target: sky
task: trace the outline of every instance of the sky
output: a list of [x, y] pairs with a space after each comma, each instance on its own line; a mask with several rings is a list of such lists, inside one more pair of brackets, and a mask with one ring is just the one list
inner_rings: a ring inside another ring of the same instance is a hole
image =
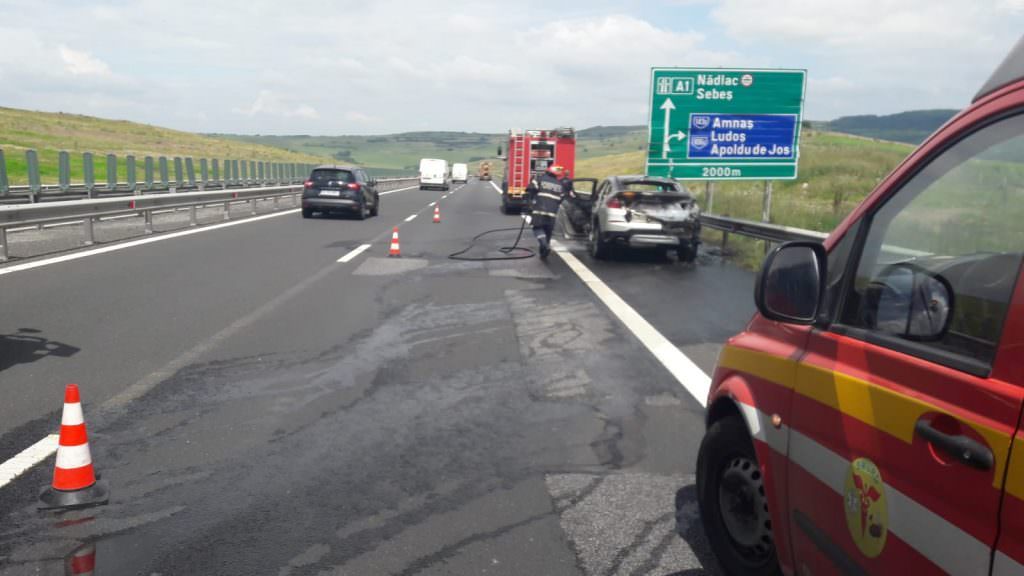
[[511, 127], [629, 125], [646, 124], [651, 67], [806, 68], [805, 118], [821, 121], [852, 114], [887, 114], [911, 109], [963, 108], [1024, 30], [1024, 0], [652, 0], [648, 1], [426, 0], [180, 0], [168, 1], [0, 0], [0, 106], [83, 114], [148, 123], [187, 131], [259, 134], [374, 134], [423, 130], [504, 131]]

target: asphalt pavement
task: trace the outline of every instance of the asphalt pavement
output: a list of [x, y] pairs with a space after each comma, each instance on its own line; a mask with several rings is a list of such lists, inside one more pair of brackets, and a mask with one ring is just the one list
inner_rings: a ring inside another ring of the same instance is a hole
[[[57, 429], [63, 386], [75, 381], [82, 389], [94, 463], [112, 489], [108, 506], [60, 514], [36, 512], [36, 492], [51, 479], [52, 455], [0, 489], [0, 574], [63, 574], [71, 556], [92, 555], [98, 574], [698, 574], [715, 572], [699, 526], [692, 479], [704, 408], [556, 253], [548, 260], [453, 261], [447, 258], [484, 230], [518, 226], [522, 220], [498, 212], [498, 197], [490, 183], [473, 181], [448, 193], [411, 189], [385, 195], [380, 216], [363, 221], [336, 217], [305, 220], [292, 210], [264, 214], [260, 219], [0, 275], [0, 464]], [[573, 255], [709, 375], [723, 340], [740, 329], [752, 314], [752, 274], [705, 255], [694, 267], [646, 257], [593, 262], [580, 244], [562, 240]], [[482, 238], [467, 255], [494, 258], [517, 234], [508, 232]], [[401, 258], [387, 257], [393, 226], [400, 226]], [[432, 202], [440, 202], [442, 223], [432, 223]]]

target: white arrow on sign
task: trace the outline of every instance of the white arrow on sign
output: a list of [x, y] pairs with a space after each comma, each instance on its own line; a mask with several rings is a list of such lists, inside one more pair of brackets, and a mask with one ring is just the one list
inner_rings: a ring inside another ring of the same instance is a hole
[[669, 133], [670, 126], [671, 112], [676, 109], [674, 103], [671, 98], [667, 98], [660, 108], [665, 111], [664, 122], [664, 131], [663, 129], [664, 138], [663, 143], [662, 158], [667, 159], [668, 155], [671, 150], [669, 145], [672, 139], [676, 139], [681, 141], [686, 138], [686, 133], [679, 131], [673, 135]]

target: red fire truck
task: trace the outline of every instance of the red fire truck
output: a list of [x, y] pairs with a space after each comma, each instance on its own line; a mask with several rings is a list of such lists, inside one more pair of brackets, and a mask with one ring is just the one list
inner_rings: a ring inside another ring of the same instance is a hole
[[506, 214], [521, 211], [527, 202], [526, 189], [533, 175], [545, 171], [550, 165], [555, 164], [563, 166], [570, 178], [574, 171], [576, 139], [574, 128], [559, 128], [552, 130], [510, 130], [507, 145], [507, 155], [502, 186], [502, 196], [501, 211]]

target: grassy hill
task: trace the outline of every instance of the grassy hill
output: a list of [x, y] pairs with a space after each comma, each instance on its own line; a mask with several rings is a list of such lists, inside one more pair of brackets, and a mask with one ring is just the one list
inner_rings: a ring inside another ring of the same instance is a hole
[[[490, 160], [500, 171], [501, 163], [494, 160], [498, 146], [505, 146], [507, 136], [503, 133], [427, 132], [410, 132], [388, 135], [366, 136], [321, 136], [295, 135], [279, 136], [214, 134], [210, 136], [243, 142], [274, 146], [297, 152], [330, 157], [342, 162], [356, 163], [380, 173], [414, 173], [421, 158], [442, 158], [452, 162], [467, 162], [474, 169], [479, 160]], [[577, 158], [596, 157], [631, 150], [643, 150], [646, 143], [646, 126], [600, 126], [579, 130], [577, 134]]]
[[97, 155], [97, 174], [106, 174], [102, 156], [112, 153], [122, 158], [130, 153], [138, 156], [190, 156], [194, 158], [243, 159], [283, 162], [319, 163], [327, 160], [314, 154], [293, 152], [276, 147], [221, 138], [217, 138], [125, 121], [109, 120], [80, 115], [29, 111], [0, 107], [0, 147], [5, 155], [11, 184], [27, 184], [24, 149], [34, 149], [39, 152], [42, 177], [45, 183], [55, 183], [57, 179], [57, 159], [59, 151], [64, 150], [72, 153], [72, 180], [81, 180], [81, 152], [92, 152]]
[[826, 130], [851, 134], [872, 138], [918, 144], [958, 112], [958, 110], [946, 109], [918, 110], [882, 116], [872, 115], [859, 115], [842, 117], [829, 122], [823, 123]]

